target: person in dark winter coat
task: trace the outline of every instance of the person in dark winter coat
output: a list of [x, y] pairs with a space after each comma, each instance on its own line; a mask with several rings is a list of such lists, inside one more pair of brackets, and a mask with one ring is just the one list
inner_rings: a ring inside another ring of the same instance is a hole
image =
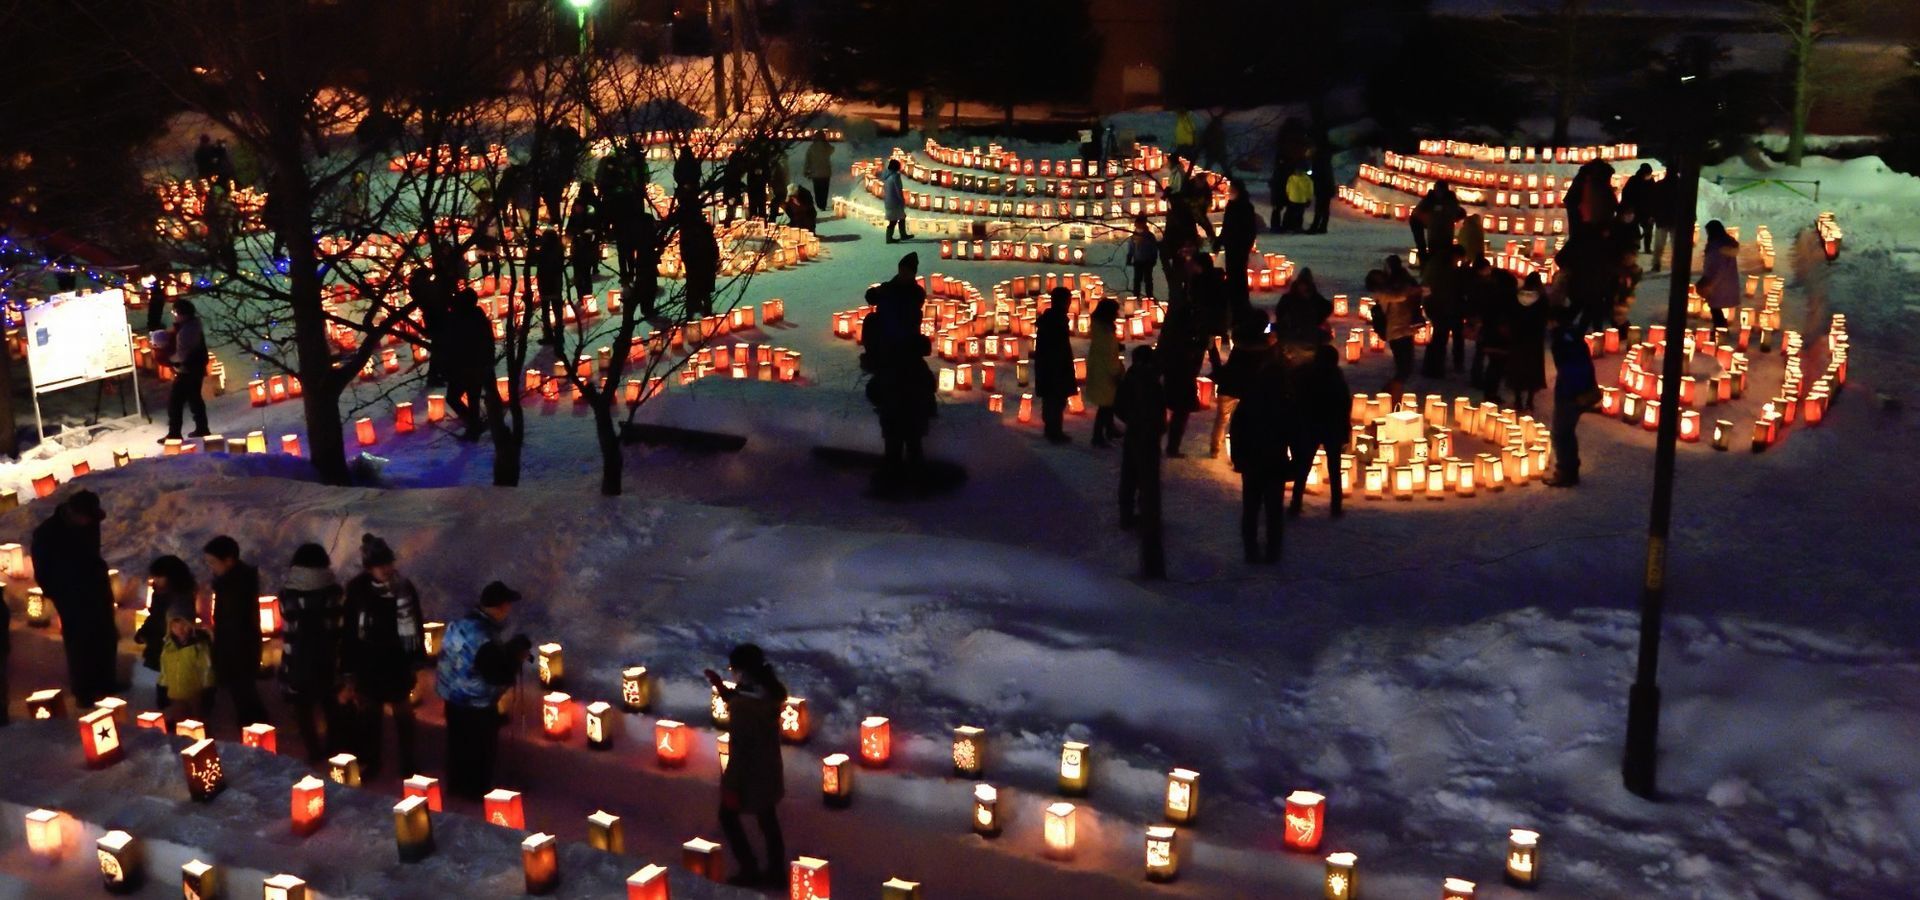
[[[158, 672], [168, 630], [168, 617], [175, 613], [183, 613], [192, 622], [197, 615], [197, 582], [187, 564], [177, 556], [167, 555], [156, 558], [150, 565], [148, 582], [151, 590], [147, 619], [134, 636], [135, 643], [142, 646], [143, 664], [147, 669]], [[165, 684], [156, 687], [156, 709], [166, 710], [170, 704]]]
[[1218, 242], [1225, 252], [1224, 273], [1229, 294], [1244, 298], [1248, 292], [1247, 275], [1249, 260], [1255, 244], [1259, 227], [1258, 215], [1247, 193], [1244, 183], [1234, 178], [1230, 183], [1231, 197], [1224, 212]]
[[99, 498], [91, 491], [79, 490], [65, 500], [32, 533], [30, 551], [35, 579], [59, 615], [71, 694], [80, 707], [90, 707], [100, 699], [115, 693], [118, 632], [114, 617], [114, 596], [107, 565], [101, 555], [100, 525], [105, 516]]
[[[1231, 460], [1241, 479], [1242, 493], [1241, 535], [1247, 563], [1278, 562], [1282, 546], [1286, 479], [1291, 475], [1288, 460], [1290, 441], [1287, 426], [1293, 415], [1285, 371], [1273, 350], [1269, 334], [1247, 334], [1236, 340], [1232, 376], [1226, 379], [1240, 397], [1231, 417]], [[1264, 551], [1259, 540], [1259, 525], [1263, 512], [1267, 527]]]
[[1315, 278], [1310, 268], [1300, 268], [1275, 307], [1274, 333], [1282, 344], [1314, 346], [1331, 342], [1332, 333], [1326, 324], [1333, 314], [1333, 303], [1318, 291]]
[[1510, 357], [1514, 319], [1518, 309], [1518, 283], [1511, 273], [1499, 268], [1483, 258], [1474, 262], [1467, 285], [1468, 307], [1479, 322], [1470, 377], [1472, 385], [1484, 391], [1486, 401], [1500, 403], [1501, 386], [1504, 382]]
[[818, 211], [826, 211], [830, 207], [833, 147], [827, 139], [825, 130], [817, 131], [805, 154], [803, 164], [803, 176], [809, 179], [812, 185], [811, 196], [815, 202]]
[[362, 572], [347, 583], [345, 590], [345, 614], [341, 645], [341, 702], [344, 713], [356, 719], [352, 745], [367, 778], [378, 777], [383, 761], [383, 711], [390, 707], [395, 726], [400, 770], [408, 774], [417, 773], [411, 696], [425, 662], [422, 610], [416, 588], [397, 572], [395, 554], [385, 541], [368, 533], [361, 541]]
[[908, 467], [917, 467], [923, 459], [922, 442], [934, 409], [936, 382], [925, 358], [931, 353], [931, 343], [920, 330], [926, 291], [916, 282], [919, 261], [916, 252], [902, 256], [894, 278], [867, 291], [866, 301], [876, 309], [863, 320], [861, 367], [870, 377], [865, 391], [877, 414], [885, 448], [885, 468], [891, 476]]
[[1662, 270], [1666, 249], [1675, 221], [1675, 179], [1669, 177], [1656, 180], [1648, 190], [1646, 202], [1649, 212], [1645, 219], [1652, 231], [1650, 251], [1652, 258], [1651, 271], [1657, 273]]
[[1314, 187], [1313, 209], [1314, 217], [1306, 232], [1310, 234], [1325, 234], [1331, 217], [1331, 204], [1338, 190], [1334, 170], [1332, 149], [1326, 138], [1316, 142], [1311, 164], [1310, 176]]
[[[731, 714], [729, 763], [721, 774], [720, 823], [740, 870], [729, 882], [738, 885], [785, 885], [785, 846], [777, 814], [778, 804], [785, 794], [781, 754], [780, 713], [789, 693], [757, 644], [744, 644], [735, 647], [729, 655], [729, 669], [736, 681], [731, 685], [711, 668], [704, 673], [715, 691], [727, 704]], [[744, 813], [757, 818], [766, 847], [767, 869], [762, 870], [740, 819]]]
[[1643, 162], [1623, 187], [1620, 196], [1620, 205], [1633, 211], [1634, 218], [1638, 231], [1641, 252], [1652, 252], [1656, 193], [1652, 165]]
[[1573, 325], [1571, 311], [1565, 307], [1554, 307], [1550, 312], [1550, 338], [1555, 365], [1554, 404], [1550, 432], [1555, 471], [1544, 482], [1551, 487], [1569, 487], [1578, 485], [1581, 464], [1577, 434], [1579, 416], [1598, 402], [1599, 392], [1593, 362], [1582, 331]]
[[[882, 180], [882, 195], [886, 225], [886, 243], [893, 243], [897, 240], [908, 240], [914, 238], [908, 231], [907, 209], [904, 194], [902, 165], [899, 159], [889, 159]], [[900, 236], [896, 239], [895, 234], [896, 228]]]
[[791, 227], [797, 228], [810, 232], [816, 232], [818, 212], [811, 194], [807, 188], [796, 185], [791, 188], [781, 207]]
[[169, 361], [174, 370], [174, 379], [169, 388], [168, 411], [168, 433], [159, 440], [180, 439], [184, 413], [191, 411], [195, 427], [189, 436], [198, 438], [210, 434], [202, 386], [211, 363], [202, 323], [193, 304], [183, 298], [173, 303], [175, 322], [169, 333]]
[[1078, 392], [1075, 374], [1068, 316], [1071, 292], [1063, 287], [1056, 287], [1050, 294], [1050, 306], [1038, 317], [1032, 358], [1034, 393], [1041, 402], [1045, 436], [1051, 443], [1064, 444], [1072, 440], [1063, 429], [1064, 412], [1070, 397]]
[[1446, 180], [1436, 180], [1430, 189], [1416, 205], [1409, 216], [1409, 224], [1414, 240], [1415, 248], [1423, 260], [1433, 248], [1430, 244], [1430, 236], [1444, 228], [1447, 235], [1451, 236], [1453, 225], [1464, 213], [1457, 197]]
[[438, 662], [436, 690], [444, 702], [448, 792], [455, 796], [478, 802], [493, 786], [493, 773], [498, 751], [499, 731], [505, 720], [499, 708], [500, 700], [517, 679], [520, 665], [528, 658], [532, 643], [524, 634], [503, 640], [504, 625], [521, 594], [495, 580], [483, 588], [477, 607], [447, 629]]
[[220, 534], [203, 547], [205, 559], [213, 574], [212, 582], [214, 631], [212, 641], [213, 667], [216, 686], [229, 694], [238, 726], [267, 722], [267, 713], [258, 693], [262, 636], [259, 609], [261, 587], [258, 569], [240, 558], [240, 548], [233, 537]]
[[296, 549], [278, 595], [283, 623], [283, 649], [280, 671], [281, 691], [290, 704], [309, 764], [319, 764], [328, 754], [330, 738], [337, 738], [340, 724], [336, 705], [339, 664], [339, 644], [344, 616], [343, 593], [330, 568], [330, 559], [324, 547], [309, 542]]
[[1130, 289], [1137, 297], [1155, 297], [1153, 275], [1153, 270], [1159, 256], [1159, 245], [1144, 213], [1135, 217], [1133, 231], [1127, 245], [1126, 262], [1132, 272]]
[[1181, 444], [1190, 414], [1199, 408], [1197, 380], [1206, 357], [1208, 339], [1200, 332], [1192, 306], [1171, 307], [1163, 326], [1155, 355], [1156, 369], [1162, 376], [1165, 402], [1169, 415], [1166, 427], [1166, 457], [1182, 458]]
[[1738, 306], [1741, 294], [1741, 275], [1738, 264], [1739, 245], [1719, 220], [1711, 220], [1704, 226], [1705, 238], [1702, 251], [1703, 263], [1696, 287], [1709, 308], [1715, 328], [1726, 328], [1729, 322], [1728, 311]]
[[1292, 175], [1306, 167], [1309, 159], [1311, 143], [1305, 123], [1297, 117], [1288, 117], [1282, 121], [1276, 134], [1272, 172], [1269, 184], [1272, 206], [1271, 224], [1276, 232], [1281, 231], [1287, 204], [1287, 182]]
[[673, 168], [676, 194], [695, 194], [699, 192], [702, 175], [702, 163], [690, 145], [682, 145], [677, 154]]
[[423, 265], [412, 268], [405, 279], [408, 301], [419, 309], [421, 330], [431, 352], [428, 362], [427, 384], [430, 388], [446, 384], [448, 362], [453, 353], [446, 323], [448, 312], [446, 298], [443, 293], [445, 282], [436, 278], [433, 269]]
[[1569, 183], [1568, 189], [1561, 200], [1567, 217], [1567, 231], [1569, 243], [1583, 236], [1595, 233], [1611, 224], [1614, 220], [1617, 201], [1612, 184], [1614, 170], [1609, 162], [1595, 159], [1581, 166]]
[[1216, 110], [1211, 114], [1201, 133], [1200, 146], [1203, 162], [1207, 167], [1224, 173], [1231, 170], [1232, 162], [1229, 156], [1225, 128], [1225, 110]]
[[719, 251], [714, 229], [706, 218], [696, 196], [683, 195], [679, 202], [678, 219], [678, 236], [685, 273], [685, 315], [689, 318], [711, 315], [713, 311], [713, 298], [719, 267]]
[[567, 223], [567, 230], [569, 261], [573, 277], [573, 298], [583, 298], [593, 293], [600, 260], [599, 214], [591, 208], [584, 197], [574, 202]]
[[1144, 578], [1164, 578], [1165, 568], [1162, 528], [1160, 440], [1166, 426], [1168, 406], [1154, 347], [1144, 344], [1134, 347], [1131, 364], [1122, 379], [1117, 399], [1117, 411], [1126, 429], [1122, 442], [1123, 450], [1119, 487], [1120, 523], [1123, 529], [1137, 529], [1140, 536], [1140, 571]]
[[1506, 383], [1512, 391], [1516, 412], [1533, 412], [1535, 394], [1546, 387], [1545, 362], [1548, 303], [1543, 282], [1537, 272], [1529, 275], [1518, 292], [1507, 323], [1507, 356]]
[[498, 415], [497, 393], [493, 386], [495, 363], [492, 323], [479, 305], [478, 293], [469, 287], [455, 292], [447, 326], [450, 347], [453, 351], [446, 367], [449, 388], [446, 397], [447, 405], [465, 426], [459, 439], [468, 441], [477, 440], [484, 431], [480, 411], [483, 407], [492, 415]]
[[542, 318], [543, 342], [558, 347], [559, 331], [564, 325], [565, 283], [566, 256], [564, 244], [558, 231], [548, 228], [535, 239], [533, 251], [533, 264]]
[[1462, 267], [1465, 261], [1465, 249], [1457, 246], [1433, 250], [1434, 264], [1427, 267], [1425, 312], [1433, 329], [1425, 357], [1422, 373], [1431, 379], [1445, 375], [1448, 344], [1452, 346], [1452, 369], [1457, 374], [1466, 370], [1465, 339], [1466, 281], [1470, 273]]
[[1116, 405], [1119, 382], [1124, 372], [1121, 343], [1116, 328], [1119, 311], [1119, 303], [1110, 296], [1099, 301], [1090, 317], [1090, 342], [1086, 363], [1086, 377], [1083, 389], [1085, 406], [1096, 409], [1090, 445], [1104, 448], [1111, 439], [1121, 436], [1121, 429], [1115, 426]]
[[1315, 351], [1312, 361], [1296, 372], [1292, 422], [1289, 433], [1293, 486], [1289, 514], [1299, 515], [1303, 508], [1303, 495], [1308, 472], [1318, 451], [1324, 450], [1327, 459], [1330, 512], [1333, 517], [1342, 516], [1341, 459], [1351, 432], [1349, 414], [1351, 393], [1341, 368], [1338, 350], [1330, 345], [1321, 345]]

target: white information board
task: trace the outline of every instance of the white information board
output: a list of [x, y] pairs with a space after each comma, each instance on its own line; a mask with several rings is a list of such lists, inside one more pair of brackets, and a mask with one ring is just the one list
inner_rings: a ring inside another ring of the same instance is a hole
[[37, 394], [131, 373], [134, 368], [123, 290], [114, 289], [101, 292], [59, 294], [26, 310], [24, 322], [28, 362], [33, 390]]

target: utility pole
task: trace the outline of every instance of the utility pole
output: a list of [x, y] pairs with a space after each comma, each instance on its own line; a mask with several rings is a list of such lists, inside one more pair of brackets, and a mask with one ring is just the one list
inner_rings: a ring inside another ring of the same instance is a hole
[[1647, 548], [1636, 676], [1630, 690], [1625, 752], [1622, 767], [1624, 786], [1635, 794], [1652, 800], [1656, 797], [1660, 694], [1657, 676], [1664, 605], [1670, 519], [1675, 472], [1687, 313], [1701, 152], [1698, 122], [1705, 111], [1698, 109], [1698, 70], [1689, 70], [1676, 85], [1673, 107], [1675, 157], [1665, 177], [1675, 181], [1673, 258], [1668, 304], [1653, 489]]

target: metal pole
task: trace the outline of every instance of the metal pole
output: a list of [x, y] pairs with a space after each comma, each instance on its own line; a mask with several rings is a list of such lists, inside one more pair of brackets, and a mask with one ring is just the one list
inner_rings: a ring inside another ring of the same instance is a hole
[[[1669, 530], [1675, 470], [1687, 309], [1699, 175], [1699, 149], [1693, 126], [1684, 123], [1677, 138], [1676, 160], [1667, 177], [1676, 178], [1673, 255], [1668, 306], [1652, 501], [1649, 526], [1636, 675], [1630, 690], [1625, 752], [1622, 767], [1624, 786], [1634, 794], [1651, 799], [1656, 796], [1657, 750], [1660, 697], [1657, 675], [1664, 602]], [[1683, 80], [1678, 92], [1685, 100], [1691, 100], [1690, 78]]]

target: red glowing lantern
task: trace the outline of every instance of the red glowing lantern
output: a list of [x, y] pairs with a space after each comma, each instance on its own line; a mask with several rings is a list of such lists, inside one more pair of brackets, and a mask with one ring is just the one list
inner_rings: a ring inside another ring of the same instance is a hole
[[888, 764], [891, 754], [891, 735], [890, 722], [886, 717], [872, 716], [861, 721], [860, 730], [859, 749], [862, 763], [870, 767], [883, 767]]
[[395, 434], [409, 434], [415, 430], [413, 408], [411, 401], [403, 401], [396, 404], [395, 409]]
[[301, 455], [301, 443], [298, 434], [286, 434], [281, 436], [281, 449], [283, 454], [296, 457]]
[[285, 628], [277, 596], [267, 595], [258, 598], [258, 614], [262, 635], [273, 635], [278, 634]]
[[32, 483], [36, 498], [43, 498], [51, 495], [58, 486], [58, 482], [53, 474], [50, 473], [33, 478]]
[[83, 752], [89, 768], [105, 768], [122, 759], [123, 752], [117, 722], [111, 709], [96, 709], [78, 719]]
[[269, 753], [277, 753], [277, 732], [273, 725], [262, 723], [255, 723], [244, 727], [241, 732], [243, 745]]
[[296, 835], [307, 836], [315, 832], [322, 824], [325, 812], [325, 782], [308, 774], [293, 785], [291, 795], [291, 815], [292, 829]]
[[361, 417], [355, 421], [356, 438], [360, 446], [370, 446], [376, 442], [376, 432], [369, 417]]
[[690, 872], [709, 881], [720, 882], [727, 880], [724, 855], [720, 852], [723, 845], [697, 836], [683, 844], [682, 865]]
[[483, 809], [484, 817], [488, 823], [511, 829], [524, 829], [525, 823], [522, 799], [519, 792], [502, 789], [496, 789], [487, 793], [483, 799]]
[[691, 734], [683, 723], [664, 719], [656, 722], [654, 740], [657, 762], [661, 768], [678, 768], [684, 765], [691, 748]]
[[631, 875], [627, 880], [627, 900], [671, 900], [668, 870], [659, 865], [649, 864]]
[[265, 381], [259, 379], [249, 380], [248, 387], [249, 398], [252, 406], [261, 407], [268, 405], [268, 393]]
[[1314, 851], [1320, 844], [1324, 828], [1325, 796], [1309, 791], [1295, 791], [1286, 798], [1284, 817], [1285, 822], [1284, 841], [1289, 848], [1309, 852]]
[[545, 695], [542, 704], [542, 722], [543, 732], [547, 739], [554, 741], [565, 741], [571, 736], [573, 725], [573, 703], [570, 695], [562, 692], [553, 692]]
[[830, 900], [831, 895], [829, 862], [825, 860], [806, 856], [801, 856], [790, 864], [789, 891], [789, 900]]
[[443, 808], [442, 791], [438, 779], [422, 775], [413, 775], [403, 781], [403, 798], [419, 797], [424, 800], [429, 811], [434, 812], [441, 812]]

